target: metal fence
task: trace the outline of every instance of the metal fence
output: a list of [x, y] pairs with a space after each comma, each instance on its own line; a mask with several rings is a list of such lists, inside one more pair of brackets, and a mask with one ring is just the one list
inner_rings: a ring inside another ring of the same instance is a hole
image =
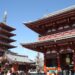
[[44, 73], [30, 73], [32, 74], [27, 74], [30, 75], [47, 75]]

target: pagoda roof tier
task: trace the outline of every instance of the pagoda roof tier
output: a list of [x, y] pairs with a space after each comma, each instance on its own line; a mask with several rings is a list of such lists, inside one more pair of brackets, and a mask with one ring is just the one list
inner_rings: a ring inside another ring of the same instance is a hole
[[[46, 49], [47, 50], [48, 49], [53, 50], [57, 50], [57, 46], [59, 48], [61, 48], [59, 47], [63, 48], [68, 46], [73, 43], [75, 44], [75, 37], [71, 37], [73, 38], [64, 39], [60, 40], [62, 39], [52, 40], [41, 41], [32, 43], [30, 43], [22, 44], [23, 47], [36, 51], [44, 53]], [[61, 49], [58, 49], [59, 50]]]
[[7, 25], [7, 24], [1, 22], [0, 24], [0, 28], [1, 27], [8, 31], [12, 31], [16, 30], [16, 29], [12, 27]]
[[17, 34], [10, 33], [10, 32], [3, 29], [1, 29], [0, 32], [0, 34], [3, 34], [9, 37], [15, 36]]
[[59, 11], [57, 11], [53, 13], [52, 13], [47, 16], [43, 18], [32, 22], [24, 23], [27, 27], [38, 33], [42, 35], [43, 34], [45, 33], [46, 29], [51, 27], [52, 26], [56, 26], [66, 24], [70, 24], [70, 23], [75, 21], [75, 5], [72, 6], [64, 9], [63, 9]]
[[0, 41], [0, 46], [3, 47], [1, 46], [8, 48], [8, 49], [17, 47], [12, 45], [11, 45], [7, 43], [3, 42]]
[[0, 35], [0, 40], [5, 40], [9, 42], [9, 43], [17, 41], [12, 39], [11, 39], [2, 35]]

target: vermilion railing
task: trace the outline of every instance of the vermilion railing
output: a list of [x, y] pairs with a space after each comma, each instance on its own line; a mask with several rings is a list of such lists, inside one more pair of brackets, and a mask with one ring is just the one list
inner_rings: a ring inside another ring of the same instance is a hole
[[69, 30], [64, 32], [60, 32], [58, 33], [45, 36], [39, 37], [38, 41], [39, 41], [52, 40], [59, 40], [68, 38], [75, 37], [75, 29], [71, 30]]

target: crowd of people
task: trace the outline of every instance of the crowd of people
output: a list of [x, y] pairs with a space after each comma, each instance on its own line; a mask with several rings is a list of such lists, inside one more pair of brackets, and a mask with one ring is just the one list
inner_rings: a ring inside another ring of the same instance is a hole
[[0, 75], [26, 75], [24, 71], [21, 70], [15, 71], [14, 68], [2, 67], [0, 67]]
[[11, 64], [10, 66], [9, 63], [0, 63], [0, 75], [26, 75], [26, 73], [22, 70], [15, 70], [13, 66], [12, 68]]
[[1, 71], [0, 74], [1, 75], [26, 75], [24, 71], [19, 71], [13, 72], [10, 70], [6, 71], [8, 72]]

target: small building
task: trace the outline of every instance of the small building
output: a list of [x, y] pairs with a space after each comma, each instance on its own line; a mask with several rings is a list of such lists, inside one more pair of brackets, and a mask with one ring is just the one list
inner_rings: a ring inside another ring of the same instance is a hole
[[10, 68], [14, 68], [14, 71], [24, 71], [25, 73], [29, 71], [28, 70], [32, 68], [33, 67], [35, 66], [33, 66], [34, 62], [27, 57], [29, 56], [20, 55], [16, 53], [10, 52], [12, 51], [8, 51], [6, 52], [5, 53], [5, 57], [10, 67]]

